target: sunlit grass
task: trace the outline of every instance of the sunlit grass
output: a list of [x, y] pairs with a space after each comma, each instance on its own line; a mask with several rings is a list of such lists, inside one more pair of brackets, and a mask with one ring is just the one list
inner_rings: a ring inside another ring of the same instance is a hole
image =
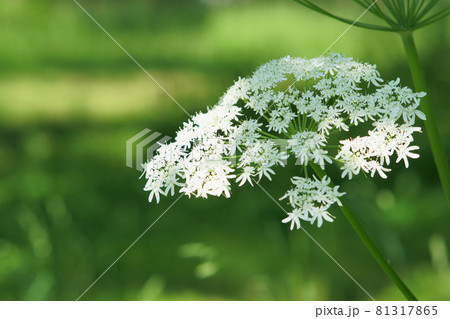
[[[187, 116], [144, 72], [136, 72], [131, 74], [114, 76], [88, 76], [81, 74], [67, 74], [55, 76], [31, 76], [21, 75], [0, 79], [0, 117], [2, 122], [19, 124], [41, 119], [55, 121], [67, 121], [79, 118], [86, 118], [99, 121], [118, 120], [127, 117], [147, 116], [149, 119], [157, 117], [167, 118], [169, 116]], [[214, 103], [217, 98], [210, 95], [224, 88], [217, 88], [224, 83], [214, 83], [215, 79], [200, 73], [150, 70], [168, 92], [185, 108], [191, 113], [199, 109], [203, 109], [207, 106], [199, 103]]]

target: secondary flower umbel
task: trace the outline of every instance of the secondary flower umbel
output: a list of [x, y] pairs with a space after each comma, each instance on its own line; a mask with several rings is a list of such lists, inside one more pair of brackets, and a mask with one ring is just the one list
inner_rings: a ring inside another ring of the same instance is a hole
[[[209, 195], [229, 197], [233, 178], [241, 186], [247, 182], [252, 184], [265, 176], [270, 180], [276, 166], [284, 166], [288, 157], [294, 157], [297, 164], [303, 166], [299, 171], [303, 173], [303, 177], [292, 177], [293, 188], [280, 199], [287, 198], [293, 209], [283, 221], [300, 228], [300, 219], [322, 226], [324, 220], [329, 222], [333, 220], [328, 210], [345, 193], [339, 193], [338, 186], [330, 187], [330, 179], [326, 176], [320, 180], [307, 171], [312, 162], [323, 169], [334, 162], [340, 165], [343, 177], [351, 178], [362, 171], [386, 178], [392, 156], [396, 156], [396, 162], [403, 161], [408, 168], [408, 158], [418, 158], [417, 146], [412, 145], [414, 132], [421, 132], [420, 127], [415, 127], [416, 116], [425, 121], [425, 116], [418, 108], [421, 99], [426, 93], [414, 93], [411, 89], [399, 86], [399, 79], [383, 85], [376, 66], [358, 62], [338, 54], [328, 56], [308, 60], [300, 58], [285, 57], [262, 65], [250, 78], [241, 78], [233, 84], [216, 105], [204, 113], [198, 113], [183, 125], [173, 142], [160, 147], [157, 154], [144, 165], [146, 181], [145, 190], [150, 191], [149, 200], [155, 198], [158, 203], [161, 195], [174, 195], [176, 186], [187, 196], [205, 197]], [[340, 131], [346, 131], [346, 136], [351, 136], [352, 128], [367, 122], [373, 126], [365, 136], [356, 136], [340, 140], [337, 146], [328, 145], [329, 136]]]

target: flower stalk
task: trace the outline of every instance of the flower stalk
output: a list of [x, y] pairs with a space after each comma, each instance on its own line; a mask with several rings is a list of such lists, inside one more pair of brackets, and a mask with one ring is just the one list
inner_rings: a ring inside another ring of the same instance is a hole
[[[450, 207], [450, 171], [436, 123], [432, 109], [429, 95], [427, 95], [422, 98], [420, 106], [428, 119], [424, 122], [436, 167], [440, 178], [447, 201]], [[400, 33], [406, 53], [415, 88], [418, 91], [427, 92], [427, 89], [417, 50], [415, 44], [412, 32], [403, 32], [405, 33]]]
[[[339, 198], [342, 205], [339, 207], [349, 222], [371, 254], [383, 270], [391, 280], [398, 288], [406, 298], [410, 301], [417, 301], [417, 298], [415, 296], [397, 274], [384, 257], [380, 251], [376, 246], [362, 226], [357, 219], [343, 198]], [[310, 163], [310, 165], [318, 176], [321, 178], [327, 174], [316, 164]], [[330, 187], [334, 187], [334, 185], [331, 181]]]

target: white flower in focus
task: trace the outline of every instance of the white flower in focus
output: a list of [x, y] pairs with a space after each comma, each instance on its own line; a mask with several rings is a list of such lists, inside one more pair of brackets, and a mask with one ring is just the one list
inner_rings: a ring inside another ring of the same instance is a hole
[[292, 182], [295, 187], [288, 191], [280, 200], [288, 198], [289, 204], [293, 209], [293, 213], [287, 214], [291, 217], [282, 221], [285, 222], [292, 220], [296, 224], [298, 229], [300, 226], [300, 221], [292, 218], [296, 217], [309, 221], [313, 224], [317, 220], [318, 227], [322, 227], [323, 219], [330, 222], [334, 221], [332, 215], [328, 212], [328, 208], [335, 203], [340, 204], [339, 197], [345, 194], [338, 191], [339, 186], [332, 187], [330, 186], [331, 180], [326, 175], [320, 180], [315, 177], [313, 178], [293, 177]]
[[411, 151], [420, 149], [419, 148], [418, 146], [410, 146], [404, 145], [396, 149], [397, 155], [398, 157], [396, 161], [397, 163], [403, 160], [405, 164], [405, 167], [408, 168], [409, 166], [408, 157], [414, 159], [419, 157], [419, 155], [414, 153], [411, 153]]
[[[418, 109], [423, 92], [415, 93], [410, 88], [400, 86], [400, 79], [384, 83], [374, 65], [358, 62], [333, 52], [326, 57], [308, 59], [286, 57], [268, 62], [257, 69], [252, 76], [238, 79], [220, 99], [217, 105], [195, 115], [182, 126], [172, 143], [162, 145], [152, 159], [144, 165], [146, 182], [144, 190], [149, 191], [149, 200], [159, 202], [161, 195], [174, 195], [177, 189], [186, 195], [199, 197], [220, 196], [230, 197], [232, 180], [240, 186], [265, 178], [271, 180], [278, 166], [285, 166], [289, 158], [300, 167], [298, 171], [304, 175], [291, 178], [293, 186], [280, 200], [287, 199], [292, 210], [283, 221], [298, 229], [302, 220], [321, 227], [325, 221], [332, 222], [334, 217], [328, 212], [334, 204], [341, 205], [339, 198], [343, 195], [327, 176], [318, 179], [309, 167], [314, 164], [325, 170], [334, 163], [340, 166], [342, 178], [351, 178], [362, 171], [373, 178], [375, 174], [386, 179], [392, 155], [397, 163], [403, 161], [408, 168], [410, 159], [417, 159], [419, 146], [413, 145], [413, 134], [422, 130], [416, 125], [416, 117], [425, 121], [425, 115]], [[346, 137], [338, 140], [335, 136], [343, 131]], [[361, 133], [364, 127], [369, 127], [366, 133]], [[357, 135], [353, 130], [356, 126], [359, 130]]]
[[243, 168], [243, 172], [236, 180], [236, 182], [240, 182], [238, 186], [242, 186], [245, 182], [249, 182], [253, 187], [253, 185], [251, 177], [255, 175], [254, 170], [254, 168], [250, 166], [247, 166]]
[[296, 209], [297, 210], [293, 210], [293, 212], [287, 213], [288, 215], [289, 216], [282, 220], [282, 223], [291, 223], [290, 228], [290, 230], [293, 230], [295, 225], [297, 229], [300, 229], [301, 226], [300, 219], [308, 220], [308, 218], [303, 211]]

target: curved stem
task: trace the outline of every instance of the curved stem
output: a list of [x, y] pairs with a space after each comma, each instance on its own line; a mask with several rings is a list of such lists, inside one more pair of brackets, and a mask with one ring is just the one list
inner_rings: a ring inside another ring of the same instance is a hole
[[[375, 245], [367, 233], [357, 219], [349, 207], [343, 199], [340, 199], [342, 206], [340, 206], [341, 210], [351, 225], [377, 262], [383, 270], [388, 276], [391, 280], [398, 288], [409, 301], [417, 301], [417, 299], [414, 295], [404, 283], [390, 265], [384, 257], [380, 251]], [[325, 174], [325, 173], [318, 165], [310, 163], [310, 165], [314, 170], [321, 179]], [[332, 181], [329, 186], [334, 187]]]
[[432, 108], [419, 58], [412, 33], [410, 32], [401, 33], [401, 34], [414, 84], [416, 91], [421, 92], [427, 92], [427, 95], [421, 99], [421, 108], [427, 118], [425, 122], [425, 126], [435, 163], [444, 191], [449, 207], [450, 205], [450, 171], [438, 130], [432, 109]]

